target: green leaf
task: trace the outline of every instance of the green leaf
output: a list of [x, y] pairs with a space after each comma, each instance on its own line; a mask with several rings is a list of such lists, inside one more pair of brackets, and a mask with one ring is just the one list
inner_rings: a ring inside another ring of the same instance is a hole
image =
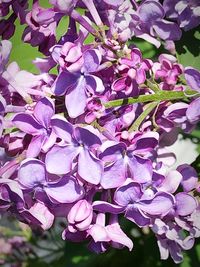
[[195, 68], [200, 69], [200, 27], [199, 27], [197, 28], [196, 28], [187, 32], [183, 32], [183, 34], [181, 40], [176, 42], [177, 57], [180, 63], [184, 65], [185, 66], [190, 66]]
[[133, 37], [128, 43], [130, 46], [131, 44], [136, 46], [140, 49], [142, 53], [144, 58], [150, 58], [155, 57], [155, 56], [157, 52], [156, 50], [157, 50], [155, 46], [152, 44], [142, 39], [135, 37]]

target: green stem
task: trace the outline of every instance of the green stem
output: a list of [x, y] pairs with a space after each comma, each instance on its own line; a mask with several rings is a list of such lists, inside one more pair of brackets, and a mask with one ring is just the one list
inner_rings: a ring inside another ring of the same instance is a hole
[[154, 83], [149, 80], [146, 81], [147, 87], [148, 87], [156, 93], [160, 91], [160, 90], [159, 86], [155, 83]]
[[121, 99], [113, 100], [103, 104], [107, 110], [109, 108], [122, 106], [137, 103], [156, 102], [166, 101], [182, 99], [186, 99], [192, 97], [200, 96], [197, 92], [192, 90], [180, 91], [166, 91], [160, 90], [160, 91], [153, 94], [145, 95], [139, 95], [139, 96], [134, 98], [132, 97]]
[[158, 102], [153, 102], [149, 104], [148, 105], [146, 108], [134, 122], [131, 127], [130, 126], [129, 132], [136, 131], [138, 130], [141, 124], [144, 120], [149, 114], [158, 104]]
[[159, 102], [157, 106], [158, 107], [156, 107], [152, 116], [152, 121], [154, 128], [153, 132], [154, 131], [157, 131], [159, 128], [159, 126], [156, 121], [156, 114], [159, 108]]

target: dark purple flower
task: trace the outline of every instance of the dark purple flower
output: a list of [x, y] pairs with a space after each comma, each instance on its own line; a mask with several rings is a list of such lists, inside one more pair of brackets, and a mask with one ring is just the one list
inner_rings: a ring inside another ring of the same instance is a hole
[[151, 69], [152, 64], [151, 60], [146, 59], [142, 60], [142, 55], [139, 49], [135, 48], [131, 50], [131, 53], [130, 58], [121, 58], [119, 61], [120, 64], [119, 69], [119, 73], [123, 77], [121, 77], [114, 81], [112, 85], [113, 90], [117, 91], [124, 91], [126, 95], [128, 95], [132, 93], [134, 95], [138, 95], [139, 91], [138, 84], [141, 84], [145, 82], [146, 78], [146, 72]]
[[24, 132], [33, 136], [29, 145], [27, 152], [27, 157], [37, 157], [41, 150], [42, 148], [42, 151], [48, 151], [51, 146], [55, 143], [56, 139], [54, 132], [52, 132], [51, 126], [50, 121], [51, 123], [51, 117], [54, 115], [55, 111], [54, 103], [51, 99], [47, 98], [42, 98], [36, 105], [34, 108], [33, 114], [23, 113], [15, 115], [12, 121], [17, 128]]
[[157, 46], [157, 43], [151, 39], [151, 36], [160, 38], [164, 40], [179, 40], [181, 37], [181, 31], [177, 24], [173, 22], [165, 20], [164, 18], [165, 14], [164, 10], [162, 6], [158, 1], [150, 0], [145, 0], [139, 7], [137, 11], [137, 14], [140, 20], [139, 27], [137, 27], [135, 31], [137, 37], [141, 35], [142, 38], [145, 33], [149, 35], [150, 33], [150, 37], [146, 36], [147, 41], [151, 42], [152, 40]]
[[[109, 110], [105, 110], [105, 112], [103, 116], [99, 119], [101, 125], [104, 125], [104, 129], [105, 128], [110, 132], [112, 133], [113, 137], [117, 135], [120, 131], [128, 129], [138, 115], [142, 112], [141, 107], [142, 106], [135, 104], [137, 105], [127, 105]], [[110, 140], [116, 140], [116, 138], [110, 138]]]
[[24, 42], [32, 43], [30, 44], [33, 46], [39, 46], [39, 50], [46, 55], [49, 55], [49, 50], [56, 42], [56, 34], [57, 20], [61, 19], [60, 18], [60, 17], [57, 18], [54, 11], [51, 9], [45, 9], [39, 6], [38, 0], [37, 2], [36, 0], [32, 7], [32, 9], [26, 16], [26, 22], [29, 26], [24, 30], [23, 37]]
[[200, 23], [200, 16], [199, 9], [200, 5], [198, 0], [164, 0], [163, 4], [164, 10], [165, 8], [166, 16], [169, 18], [177, 21], [180, 27], [187, 31], [198, 26]]
[[19, 210], [23, 208], [25, 204], [23, 193], [18, 182], [17, 181], [5, 178], [0, 178], [0, 210], [6, 210], [10, 208], [15, 212], [16, 209], [20, 209]]
[[97, 71], [101, 61], [101, 56], [100, 52], [96, 49], [88, 49], [83, 54], [83, 58], [84, 62], [80, 70], [72, 73], [68, 71], [62, 71], [57, 78], [53, 86], [52, 91], [57, 95], [61, 95], [66, 94], [65, 101], [66, 107], [70, 117], [75, 118], [84, 113], [87, 103], [87, 99], [92, 95], [98, 93], [102, 93], [104, 90], [104, 86], [100, 78], [92, 74], [92, 73]]
[[105, 108], [101, 102], [101, 100], [97, 97], [91, 97], [93, 98], [88, 98], [87, 103], [87, 107], [88, 111], [85, 117], [85, 119], [86, 123], [90, 124], [91, 123], [97, 119], [99, 119], [102, 115], [103, 117], [104, 111], [105, 113]]
[[9, 12], [9, 6], [12, 4], [10, 3], [14, 0], [1, 0], [0, 13], [0, 17], [2, 17], [6, 16]]

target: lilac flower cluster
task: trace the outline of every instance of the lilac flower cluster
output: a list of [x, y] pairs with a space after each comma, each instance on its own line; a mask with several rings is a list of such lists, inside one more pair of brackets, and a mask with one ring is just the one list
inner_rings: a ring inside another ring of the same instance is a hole
[[[0, 212], [11, 212], [21, 221], [44, 230], [50, 229], [56, 217], [66, 218], [66, 228], [62, 234], [63, 239], [79, 242], [85, 240], [89, 243], [88, 247], [97, 253], [104, 252], [110, 247], [121, 248], [125, 246], [131, 251], [134, 244], [121, 228], [119, 220], [122, 216], [140, 228], [148, 227], [155, 233], [162, 259], [168, 259], [169, 253], [176, 263], [182, 262], [182, 251], [193, 248], [195, 238], [200, 237], [200, 205], [199, 201], [200, 187], [196, 170], [185, 163], [174, 170], [170, 169], [176, 157], [166, 148], [177, 140], [179, 129], [187, 133], [194, 129], [200, 118], [200, 72], [192, 67], [183, 67], [171, 54], [161, 54], [155, 63], [150, 59], [144, 59], [139, 48], [127, 45], [126, 41], [133, 36], [142, 38], [159, 46], [161, 40], [179, 40], [181, 36], [181, 28], [187, 29], [184, 19], [185, 1], [164, 1], [163, 7], [157, 0], [146, 0], [139, 4], [135, 1], [123, 0], [119, 1], [105, 0], [101, 1], [85, 0], [50, 0], [51, 8], [40, 7], [39, 1], [35, 0], [32, 9], [28, 10], [26, 1], [11, 1], [0, 3], [0, 11], [3, 17], [12, 12], [11, 17], [18, 18], [27, 26], [23, 34], [23, 40], [38, 48], [47, 57], [37, 58], [34, 62], [41, 73], [35, 74], [20, 69], [16, 62], [8, 63], [12, 45], [7, 39], [12, 33], [14, 25], [10, 18], [3, 21], [2, 33], [3, 39], [0, 44], [0, 142], [2, 150], [0, 176]], [[57, 43], [56, 39], [56, 29], [62, 17], [69, 16], [69, 28]], [[200, 6], [195, 1], [191, 1], [190, 8], [196, 17]], [[167, 19], [176, 9], [177, 24]], [[192, 15], [187, 24], [189, 28], [197, 25]], [[86, 45], [87, 34], [94, 35], [94, 41]], [[82, 17], [77, 11], [80, 6], [87, 12]], [[57, 66], [57, 75], [51, 74], [50, 70]], [[169, 2], [177, 6], [166, 10]]]

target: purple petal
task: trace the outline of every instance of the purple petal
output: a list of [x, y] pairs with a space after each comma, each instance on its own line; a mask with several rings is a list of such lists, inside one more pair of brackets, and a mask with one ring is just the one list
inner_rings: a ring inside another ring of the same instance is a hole
[[[163, 148], [158, 148], [157, 151], [157, 160], [167, 166], [171, 166], [176, 163], [176, 158], [175, 154], [171, 152], [167, 149], [162, 147]], [[169, 144], [169, 142], [167, 139], [167, 144]], [[172, 133], [175, 137], [176, 133], [175, 134]], [[177, 140], [176, 138], [175, 142]], [[171, 143], [171, 140], [170, 141]]]
[[89, 148], [90, 147], [94, 145], [101, 145], [101, 141], [100, 138], [91, 131], [88, 129], [80, 127], [76, 127], [75, 130], [74, 135], [76, 139], [79, 143], [84, 145], [85, 146]]
[[27, 114], [22, 114], [22, 113], [14, 116], [13, 121], [14, 125], [22, 131], [29, 134], [34, 135], [38, 135], [43, 133], [44, 132], [44, 128], [38, 123], [36, 121], [31, 115]]
[[85, 79], [82, 75], [78, 80], [76, 84], [72, 85], [74, 86], [70, 88], [70, 92], [68, 92], [65, 98], [65, 103], [68, 113], [71, 118], [75, 118], [84, 113], [86, 107], [87, 101], [86, 88], [86, 84]]
[[57, 138], [56, 134], [52, 131], [51, 132], [49, 136], [45, 136], [44, 142], [42, 146], [42, 152], [47, 153], [52, 146], [55, 145]]
[[59, 115], [54, 115], [51, 120], [51, 124], [54, 132], [55, 132], [58, 137], [62, 139], [68, 143], [70, 143], [72, 142], [73, 126], [73, 125], [66, 120], [63, 116]]
[[57, 203], [72, 203], [82, 198], [84, 193], [84, 190], [82, 186], [80, 186], [75, 178], [69, 176], [65, 176], [56, 184], [52, 184], [45, 188], [44, 189], [46, 193], [52, 202]]
[[185, 250], [189, 250], [193, 248], [191, 247], [193, 247], [195, 242], [195, 238], [191, 236], [187, 236], [182, 242], [182, 243], [181, 247]]
[[126, 178], [126, 168], [124, 162], [124, 161], [122, 158], [118, 160], [111, 165], [105, 168], [104, 171], [102, 178], [100, 183], [103, 188], [106, 189], [116, 188], [120, 186], [125, 182]]
[[38, 156], [41, 150], [42, 146], [43, 145], [46, 138], [45, 135], [38, 135], [40, 136], [35, 136], [32, 138], [27, 150], [26, 156], [29, 158], [33, 158]]
[[108, 248], [108, 243], [104, 242], [96, 242], [93, 240], [92, 239], [88, 245], [88, 249], [91, 251], [96, 253], [97, 254], [104, 253]]
[[46, 184], [46, 177], [45, 170], [45, 166], [43, 162], [37, 159], [27, 159], [23, 161], [22, 160], [18, 173], [18, 179], [21, 185], [25, 188], [34, 188], [35, 186], [42, 185]]
[[167, 108], [164, 112], [164, 117], [166, 117], [171, 120], [177, 122], [175, 123], [180, 123], [185, 121], [185, 114], [188, 107], [188, 104], [186, 103], [180, 102], [176, 102], [178, 103], [172, 104], [169, 106]]
[[67, 14], [74, 9], [74, 8], [76, 4], [77, 0], [50, 0], [50, 2], [49, 0], [50, 4], [54, 5], [57, 12], [58, 11], [59, 11], [63, 13]]
[[85, 78], [86, 87], [89, 92], [94, 93], [94, 92], [101, 93], [105, 90], [105, 88], [103, 84], [103, 82], [99, 77], [92, 75], [86, 75]]
[[159, 238], [157, 242], [159, 248], [160, 254], [161, 259], [166, 260], [169, 256], [169, 252], [167, 239], [163, 239]]
[[145, 70], [141, 67], [142, 68], [137, 69], [136, 76], [135, 78], [137, 83], [140, 84], [144, 83], [146, 79], [146, 74]]
[[109, 237], [105, 227], [97, 224], [93, 225], [88, 231], [88, 234], [93, 238], [95, 242], [107, 242], [111, 241]]
[[153, 232], [156, 234], [161, 235], [166, 233], [168, 229], [168, 227], [161, 219], [157, 218], [156, 220], [155, 218], [155, 221], [152, 227]]
[[[80, 153], [79, 152], [78, 163], [78, 174], [86, 181], [90, 183], [95, 185], [99, 184], [102, 176], [103, 171], [103, 167], [102, 162], [86, 149], [82, 149]], [[85, 167], [88, 166], [89, 166], [89, 168]]]
[[57, 95], [64, 95], [68, 89], [75, 85], [78, 79], [79, 79], [79, 75], [64, 71], [59, 74], [59, 75], [56, 79], [51, 89], [54, 94]]
[[143, 212], [138, 209], [136, 209], [132, 206], [129, 206], [125, 214], [125, 217], [131, 221], [133, 222], [140, 227], [148, 226], [150, 224], [150, 220]]
[[0, 114], [3, 114], [5, 112], [6, 102], [4, 98], [0, 95]]
[[156, 21], [152, 27], [153, 29], [160, 38], [164, 40], [172, 40], [177, 41], [175, 40], [180, 40], [182, 33], [182, 32], [177, 24], [175, 23], [164, 20], [159, 20], [161, 21]]
[[133, 248], [133, 243], [131, 239], [123, 232], [118, 223], [116, 223], [106, 226], [106, 229], [109, 236], [112, 241], [118, 244], [120, 244], [129, 248], [129, 250], [130, 252]]
[[114, 214], [118, 214], [123, 212], [124, 210], [124, 208], [114, 204], [108, 203], [110, 202], [100, 201], [94, 201], [92, 207], [93, 205], [93, 209], [99, 211], [97, 212], [101, 212], [105, 213], [106, 212]]
[[109, 5], [114, 6], [120, 6], [122, 4], [124, 0], [117, 0], [119, 1], [113, 0], [102, 0]]
[[54, 102], [50, 98], [44, 97], [46, 98], [43, 98], [39, 101], [37, 103], [34, 109], [34, 115], [37, 120], [44, 128], [48, 129], [50, 125], [50, 121], [52, 116], [54, 115], [55, 111]]
[[61, 55], [61, 51], [62, 45], [53, 45], [55, 46], [51, 47], [49, 51], [51, 52], [51, 55], [54, 61], [57, 63], [59, 62], [59, 59]]
[[23, 193], [20, 187], [18, 182], [14, 180], [3, 178], [1, 178], [0, 181], [0, 185], [1, 187], [4, 186], [6, 187], [8, 192], [9, 192], [9, 196], [11, 194], [12, 196], [12, 194], [14, 195], [14, 199], [16, 199], [16, 197], [22, 199], [20, 200], [24, 202], [24, 198]]
[[161, 187], [157, 188], [160, 190], [158, 191], [163, 191], [171, 193], [173, 193], [177, 190], [179, 186], [181, 181], [182, 181], [182, 176], [178, 171], [174, 170], [173, 170], [169, 172], [161, 186]]
[[153, 46], [154, 44], [156, 48], [159, 48], [161, 44], [162, 43], [155, 38], [150, 35], [151, 34], [144, 33], [138, 32], [140, 33], [136, 33], [136, 36], [139, 38], [141, 38], [146, 41], [153, 44]]
[[160, 3], [159, 3], [155, 1], [147, 1], [140, 5], [140, 7], [138, 9], [139, 16], [142, 21], [146, 23], [153, 23], [155, 21], [164, 17], [164, 12], [163, 8]]
[[121, 91], [125, 89], [126, 87], [126, 83], [125, 85], [126, 79], [126, 77], [121, 77], [119, 78], [113, 82], [112, 87], [113, 90], [119, 92], [117, 91]]
[[167, 214], [173, 207], [175, 201], [173, 196], [170, 194], [163, 192], [158, 192], [154, 197], [153, 199], [149, 200], [143, 200], [136, 204], [138, 208], [139, 208], [144, 212], [151, 215], [159, 215], [163, 216]]
[[184, 191], [189, 192], [196, 188], [198, 180], [198, 176], [196, 170], [194, 168], [187, 164], [183, 164], [183, 165], [178, 166], [177, 170], [181, 173], [183, 178], [181, 183], [183, 187]]
[[191, 214], [197, 207], [197, 203], [194, 197], [186, 193], [182, 192], [180, 193], [179, 193], [175, 196], [176, 202], [176, 211], [178, 215], [182, 216], [186, 216]]
[[73, 233], [69, 232], [68, 229], [65, 229], [62, 234], [62, 239], [65, 240], [69, 240], [75, 242], [79, 242], [84, 241], [87, 237], [87, 232], [85, 231], [80, 231]]
[[[79, 223], [83, 222], [84, 221], [90, 217], [92, 218], [93, 209], [91, 205], [87, 200], [83, 199], [84, 200], [80, 200], [74, 204], [72, 208], [70, 210], [68, 214], [68, 215], [67, 219], [70, 224]], [[91, 224], [91, 221], [90, 222]]]
[[[180, 28], [182, 28], [186, 31], [187, 31], [198, 26], [200, 22], [199, 17], [199, 5], [198, 5], [195, 7], [194, 7], [187, 5], [187, 1], [185, 4], [186, 6], [183, 10], [182, 4], [182, 0], [180, 6], [182, 10], [177, 10], [180, 14], [179, 17], [180, 25], [179, 23]], [[178, 4], [177, 6], [176, 4], [176, 9], [177, 9]], [[194, 14], [196, 13], [196, 15]], [[196, 9], [196, 12], [195, 11]]]
[[130, 158], [129, 156], [128, 160], [128, 164], [129, 170], [135, 182], [144, 183], [151, 181], [152, 177], [153, 170], [152, 169], [152, 164], [150, 160], [146, 159], [137, 156], [133, 156]]
[[147, 132], [136, 138], [134, 145], [134, 151], [135, 149], [136, 153], [140, 153], [150, 151], [154, 149], [157, 145], [158, 144], [159, 134], [155, 132]]
[[53, 224], [54, 220], [54, 216], [43, 203], [36, 202], [29, 210], [24, 210], [21, 214], [27, 221], [29, 224], [34, 225], [38, 225], [44, 230], [48, 230]]
[[125, 207], [132, 203], [136, 202], [137, 201], [141, 198], [142, 194], [141, 187], [139, 183], [132, 182], [128, 184], [117, 189], [114, 195], [114, 201], [119, 205], [123, 207]]
[[1, 58], [0, 63], [0, 73], [2, 73], [6, 64], [8, 63], [9, 57], [12, 47], [12, 43], [8, 40], [2, 40], [0, 44], [0, 52], [1, 56], [0, 60]]
[[47, 171], [50, 173], [59, 174], [59, 175], [64, 174], [66, 174], [70, 172], [72, 168], [72, 164], [74, 159], [78, 154], [79, 152], [78, 148], [74, 148], [76, 147], [69, 145], [67, 146], [62, 147], [58, 146], [55, 146], [47, 153], [45, 161]]
[[100, 158], [105, 162], [112, 162], [117, 160], [121, 158], [124, 151], [126, 151], [126, 146], [123, 142], [117, 143], [113, 141], [107, 141], [106, 143], [105, 141], [101, 147], [102, 153], [100, 154]]
[[173, 260], [176, 264], [181, 263], [183, 261], [183, 257], [181, 248], [176, 242], [170, 241], [172, 242], [168, 242], [168, 248], [171, 256]]
[[[131, 52], [131, 60], [132, 66], [138, 66], [136, 65], [142, 63], [142, 55], [141, 51], [137, 48], [133, 48], [133, 50]], [[124, 63], [126, 64], [125, 61]]]
[[187, 118], [190, 122], [191, 123], [195, 124], [196, 123], [200, 120], [200, 108], [199, 110], [200, 102], [200, 98], [196, 98], [198, 99], [193, 100], [189, 105], [187, 109], [186, 114]]
[[88, 73], [97, 71], [98, 68], [100, 64], [101, 60], [101, 53], [96, 49], [90, 49], [86, 51], [85, 51], [83, 55], [84, 61], [84, 68], [83, 66], [84, 72]]

